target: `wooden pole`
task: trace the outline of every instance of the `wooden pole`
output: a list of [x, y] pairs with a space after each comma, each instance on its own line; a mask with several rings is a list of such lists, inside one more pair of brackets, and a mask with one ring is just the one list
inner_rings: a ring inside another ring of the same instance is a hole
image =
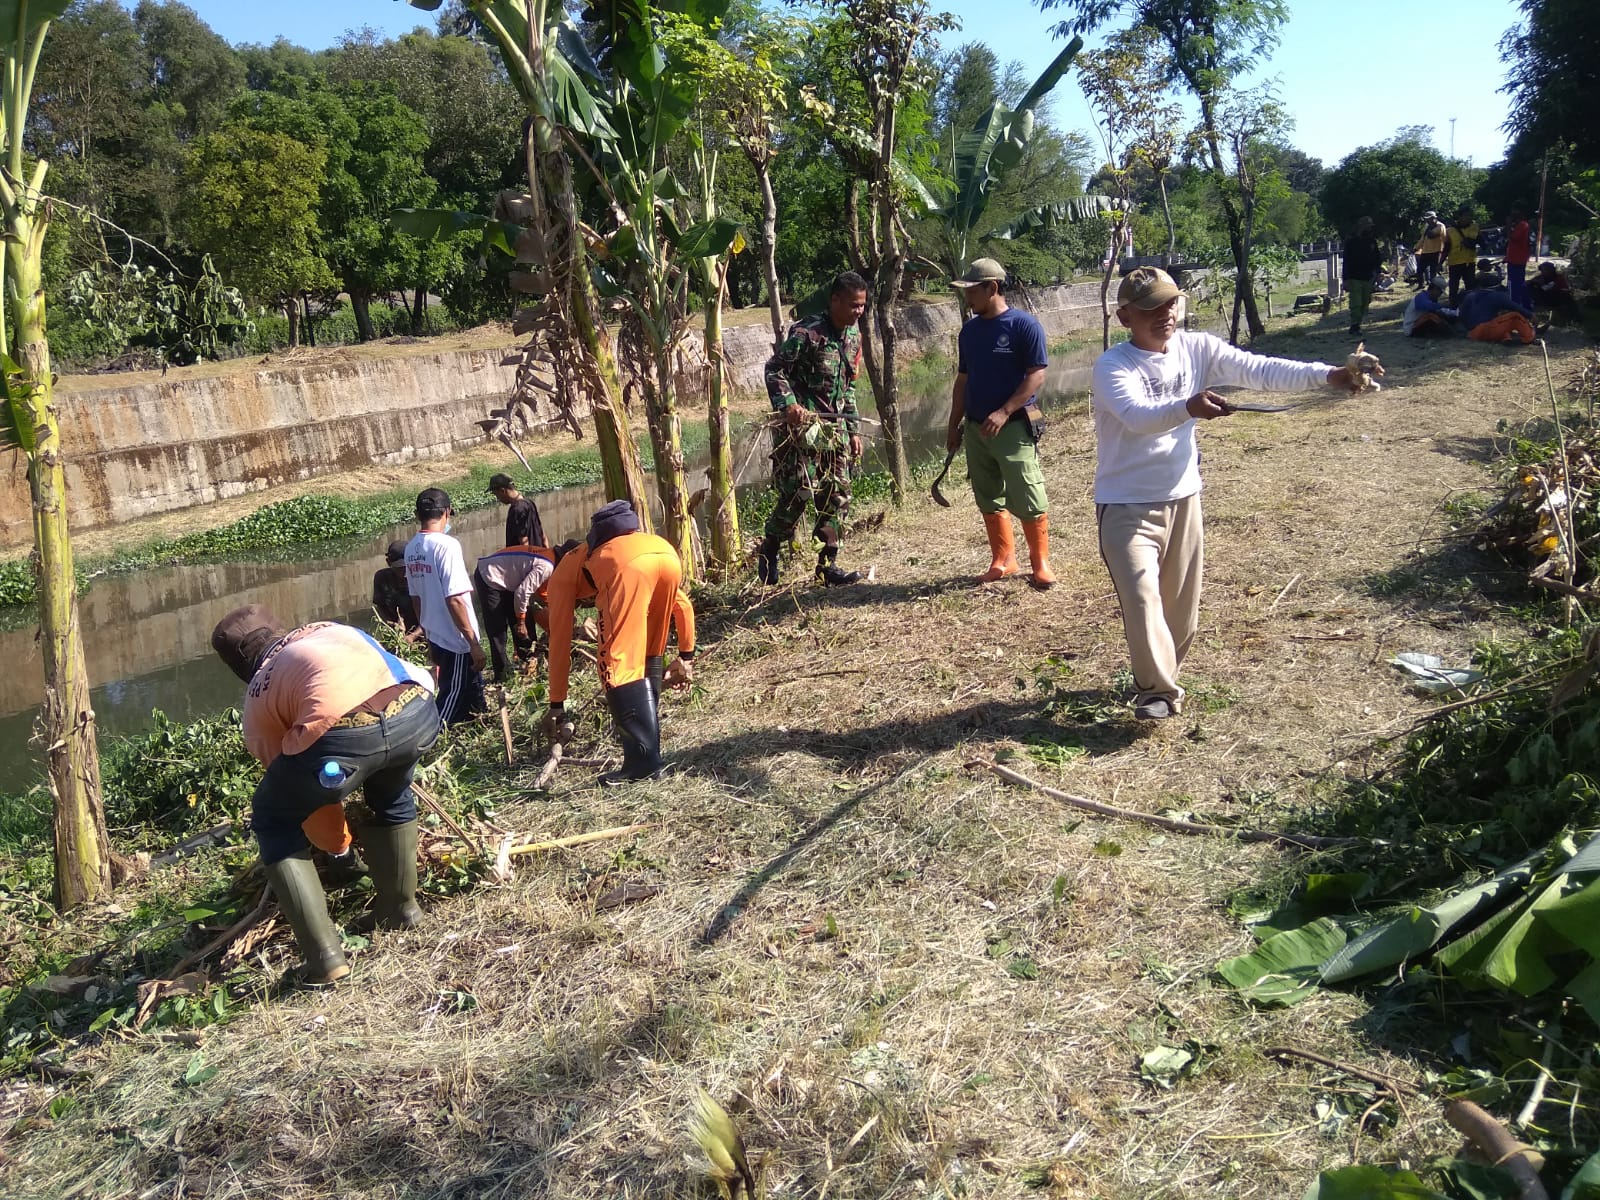
[[1541, 180], [1539, 197], [1538, 230], [1533, 257], [1537, 259], [1542, 256], [1544, 241], [1544, 235], [1546, 188], [1548, 168], [1548, 150], [1541, 165]]

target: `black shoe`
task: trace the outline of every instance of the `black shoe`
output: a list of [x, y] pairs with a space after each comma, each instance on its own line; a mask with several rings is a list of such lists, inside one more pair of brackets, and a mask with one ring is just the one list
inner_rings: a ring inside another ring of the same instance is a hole
[[775, 586], [779, 583], [778, 545], [764, 539], [757, 551], [757, 568], [758, 580], [762, 585]]
[[1353, 325], [1349, 327], [1348, 333], [1355, 336], [1361, 332], [1361, 327], [1358, 325]]
[[819, 563], [816, 569], [815, 579], [818, 584], [824, 586], [843, 586], [855, 584], [860, 580], [859, 572], [854, 571], [846, 572], [830, 563], [824, 564]]
[[1161, 720], [1168, 719], [1176, 715], [1170, 702], [1162, 697], [1153, 697], [1137, 705], [1134, 710], [1134, 717], [1138, 720]]
[[598, 781], [605, 787], [659, 777], [663, 767], [659, 745], [659, 723], [654, 690], [650, 679], [644, 678], [607, 690], [606, 696], [623, 750], [623, 762], [620, 769], [602, 774]]

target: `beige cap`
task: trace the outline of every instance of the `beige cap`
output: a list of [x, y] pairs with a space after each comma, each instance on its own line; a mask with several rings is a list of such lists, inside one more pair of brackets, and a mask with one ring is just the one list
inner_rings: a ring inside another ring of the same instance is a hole
[[1122, 280], [1117, 291], [1117, 304], [1119, 308], [1130, 305], [1146, 311], [1158, 308], [1181, 296], [1183, 292], [1168, 273], [1158, 268], [1150, 267], [1140, 267], [1130, 271]]
[[985, 257], [974, 260], [960, 278], [951, 281], [951, 287], [964, 288], [987, 282], [1004, 283], [1007, 276], [1006, 269], [996, 260]]

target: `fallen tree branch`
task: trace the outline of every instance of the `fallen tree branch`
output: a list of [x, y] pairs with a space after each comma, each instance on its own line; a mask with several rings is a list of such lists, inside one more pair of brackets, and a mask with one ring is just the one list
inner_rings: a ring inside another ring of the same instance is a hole
[[510, 712], [502, 697], [499, 713], [504, 742], [506, 761], [508, 766], [513, 764], [514, 760], [513, 742]]
[[1492, 1165], [1504, 1167], [1518, 1185], [1518, 1200], [1550, 1200], [1538, 1176], [1538, 1166], [1530, 1156], [1531, 1148], [1519, 1142], [1494, 1118], [1475, 1103], [1465, 1100], [1452, 1100], [1445, 1105], [1444, 1116], [1447, 1122], [1467, 1137]]
[[1600, 599], [1600, 595], [1597, 595], [1586, 586], [1575, 586], [1559, 580], [1530, 575], [1528, 581], [1535, 585], [1576, 599], [1585, 603], [1593, 603]]
[[1309, 849], [1325, 849], [1371, 844], [1368, 839], [1284, 833], [1228, 827], [1158, 816], [1109, 805], [1052, 788], [995, 762], [979, 759], [967, 765], [984, 767], [1009, 782], [1030, 787], [1071, 806], [1111, 818], [1145, 824], [1182, 834], [1226, 837], [1243, 842], [1291, 845]]
[[1385, 1076], [1329, 1058], [1313, 1052], [1290, 1046], [1266, 1047], [1262, 1052], [1265, 1056], [1275, 1058], [1298, 1058], [1324, 1066], [1373, 1084], [1386, 1090], [1397, 1097], [1420, 1095], [1417, 1088], [1399, 1083]]
[[656, 823], [650, 822], [608, 828], [581, 834], [515, 846], [509, 850], [509, 857], [563, 848], [620, 837], [655, 827]]
[[556, 741], [551, 744], [549, 757], [534, 782], [533, 791], [543, 791], [548, 787], [562, 761], [563, 755], [563, 743]]
[[422, 786], [413, 782], [412, 789], [415, 796], [431, 811], [440, 817], [441, 821], [469, 846], [477, 851], [482, 856], [487, 857], [486, 847], [477, 839], [472, 836], [458, 823], [453, 819], [436, 798]]
[[251, 912], [220, 933], [202, 948], [181, 960], [167, 974], [167, 979], [172, 980], [181, 976], [215, 951], [221, 949], [264, 919], [272, 902], [271, 886], [263, 889], [260, 899]]

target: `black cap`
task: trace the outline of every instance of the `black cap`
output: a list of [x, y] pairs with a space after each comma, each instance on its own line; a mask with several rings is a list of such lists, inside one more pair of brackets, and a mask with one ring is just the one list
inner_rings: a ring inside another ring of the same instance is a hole
[[393, 564], [403, 561], [408, 543], [405, 539], [397, 539], [389, 543], [386, 552], [386, 563]]
[[488, 482], [488, 491], [495, 492], [505, 489], [515, 489], [516, 485], [512, 477], [504, 473], [495, 473]]
[[415, 512], [419, 521], [431, 521], [443, 516], [453, 508], [449, 495], [441, 488], [429, 488], [419, 493], [416, 501]]

